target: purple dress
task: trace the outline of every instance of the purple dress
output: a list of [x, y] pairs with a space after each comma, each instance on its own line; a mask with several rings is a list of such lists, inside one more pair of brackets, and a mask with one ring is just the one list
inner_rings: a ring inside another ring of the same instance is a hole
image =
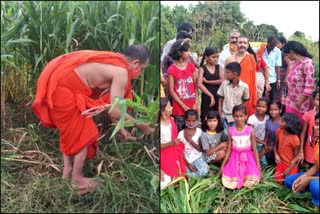
[[260, 182], [261, 177], [260, 172], [253, 152], [252, 147], [250, 136], [252, 131], [252, 126], [247, 125], [245, 129], [241, 132], [236, 131], [235, 126], [230, 127], [229, 131], [231, 135], [232, 143], [231, 153], [229, 159], [225, 165], [222, 170], [222, 183], [226, 188], [233, 189], [237, 188], [239, 189], [243, 186], [248, 187]]

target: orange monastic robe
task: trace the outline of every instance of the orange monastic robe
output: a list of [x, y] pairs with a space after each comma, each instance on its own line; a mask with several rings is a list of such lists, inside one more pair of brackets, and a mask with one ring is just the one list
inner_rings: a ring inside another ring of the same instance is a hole
[[[98, 145], [97, 140], [100, 134], [92, 118], [88, 118], [80, 113], [90, 108], [110, 103], [110, 93], [105, 94], [96, 99], [92, 98], [93, 90], [83, 83], [79, 76], [75, 73], [74, 69], [82, 64], [95, 62], [114, 65], [125, 68], [128, 72], [129, 70], [128, 64], [124, 56], [118, 53], [103, 51], [81, 50], [59, 56], [48, 63], [42, 72], [38, 80], [35, 99], [32, 105], [32, 109], [43, 125], [52, 128], [58, 128], [60, 132], [60, 148], [63, 153], [69, 156], [77, 155], [84, 147], [88, 146], [87, 158], [93, 158], [95, 154]], [[130, 76], [129, 72], [124, 98], [132, 98]]]
[[241, 67], [241, 71], [240, 78], [243, 82], [247, 83], [249, 88], [249, 92], [250, 98], [247, 103], [247, 111], [249, 116], [255, 113], [257, 100], [257, 93], [256, 74], [256, 63], [253, 55], [252, 54], [248, 54], [240, 63]]

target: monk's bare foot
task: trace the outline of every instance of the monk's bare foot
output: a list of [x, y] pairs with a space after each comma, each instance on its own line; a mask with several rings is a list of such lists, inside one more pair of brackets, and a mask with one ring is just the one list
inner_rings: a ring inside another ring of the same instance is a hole
[[72, 174], [72, 168], [68, 168], [64, 167], [62, 178], [63, 180], [67, 180], [67, 181], [71, 180]]
[[80, 177], [76, 178], [73, 178], [71, 182], [72, 186], [73, 186], [77, 194], [82, 195], [88, 193], [93, 193], [96, 189], [98, 187], [102, 185], [101, 183], [92, 178]]

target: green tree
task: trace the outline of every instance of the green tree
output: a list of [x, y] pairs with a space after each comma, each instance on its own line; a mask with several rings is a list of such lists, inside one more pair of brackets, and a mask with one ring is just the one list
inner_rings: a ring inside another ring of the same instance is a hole
[[174, 27], [173, 23], [172, 23], [168, 20], [171, 20], [172, 16], [170, 9], [170, 7], [168, 6], [161, 5], [161, 43], [161, 47], [163, 47], [167, 41], [168, 41], [175, 37], [176, 33], [176, 29]]
[[293, 35], [296, 37], [303, 39], [306, 38], [304, 33], [300, 31], [296, 31]]

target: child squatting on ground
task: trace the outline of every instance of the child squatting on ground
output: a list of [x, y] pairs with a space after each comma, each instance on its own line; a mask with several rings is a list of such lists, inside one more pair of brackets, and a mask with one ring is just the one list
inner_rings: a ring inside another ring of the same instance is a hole
[[315, 117], [315, 125], [313, 130], [313, 134], [312, 143], [314, 146], [314, 154], [315, 162], [313, 166], [307, 171], [305, 172], [301, 172], [296, 174], [290, 175], [286, 177], [284, 183], [287, 188], [292, 189], [293, 192], [302, 192], [309, 191], [311, 192], [312, 202], [315, 205], [319, 207], [319, 187], [320, 185], [319, 180], [320, 176], [319, 169], [319, 120], [320, 116], [319, 112], [318, 112]]
[[227, 141], [228, 137], [224, 134], [223, 129], [223, 124], [221, 120], [221, 118], [218, 112], [219, 111], [216, 111], [210, 110], [206, 115], [204, 118], [204, 123], [205, 121], [203, 132], [200, 138], [200, 139], [203, 151], [204, 150], [207, 163], [211, 163], [214, 164], [223, 160], [225, 156], [227, 147]]
[[194, 109], [190, 109], [185, 112], [185, 128], [179, 132], [178, 136], [184, 144], [185, 148], [184, 155], [187, 166], [187, 174], [192, 176], [203, 177], [209, 173], [209, 167], [205, 159], [205, 156], [202, 150], [199, 138], [202, 134], [202, 130], [199, 128], [197, 128], [198, 124], [197, 122], [198, 118], [198, 114]]
[[275, 159], [276, 163], [275, 174], [275, 180], [278, 184], [282, 185], [285, 177], [290, 174], [294, 174], [298, 172], [298, 166], [293, 160], [297, 155], [299, 151], [300, 142], [299, 140], [299, 136], [301, 132], [302, 127], [298, 116], [292, 113], [285, 113], [282, 117], [280, 121], [280, 126], [276, 133], [276, 143], [274, 149]]
[[160, 119], [161, 131], [160, 135], [161, 139], [161, 146], [160, 153], [161, 157], [160, 161], [161, 175], [161, 185], [165, 185], [169, 183], [173, 179], [182, 175], [186, 172], [186, 165], [183, 156], [184, 149], [184, 145], [177, 136], [178, 134], [177, 128], [173, 118], [170, 116], [172, 113], [172, 107], [170, 103], [168, 98], [162, 97], [160, 100], [160, 109], [161, 115]]

